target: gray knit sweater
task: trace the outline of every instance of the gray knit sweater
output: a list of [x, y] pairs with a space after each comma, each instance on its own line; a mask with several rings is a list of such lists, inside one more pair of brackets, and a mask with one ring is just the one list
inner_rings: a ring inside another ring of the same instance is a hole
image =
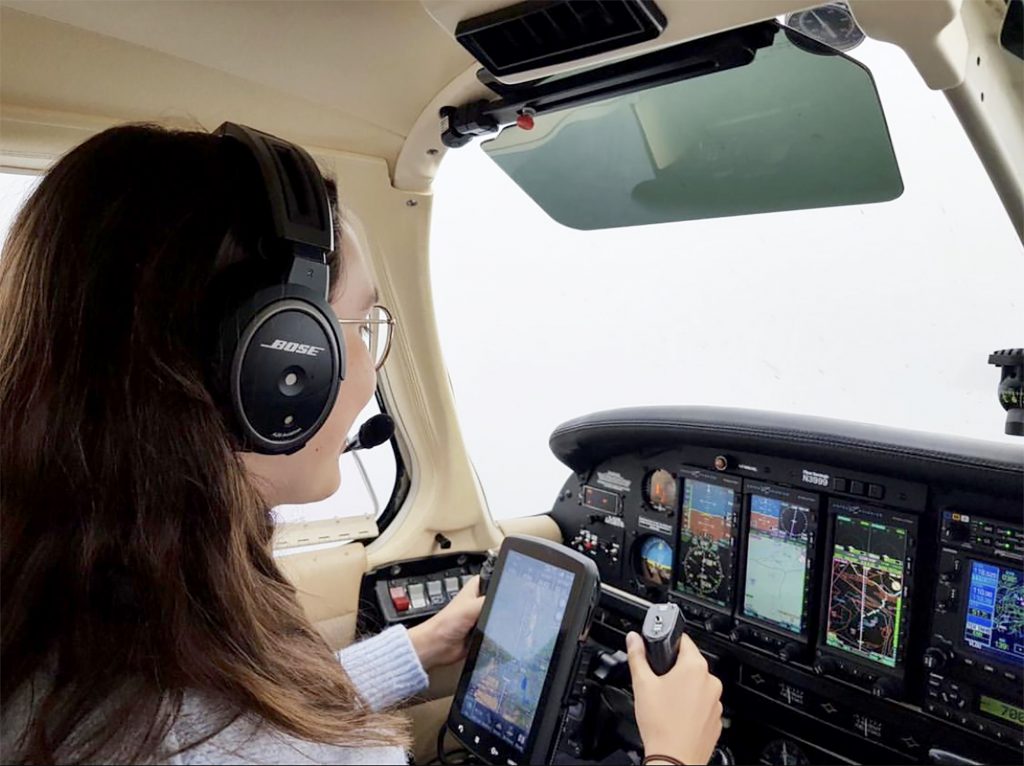
[[[253, 716], [243, 716], [204, 742], [169, 758], [166, 763], [180, 765], [251, 763], [256, 764], [406, 764], [406, 754], [398, 747], [343, 747], [304, 741], [276, 730]], [[426, 688], [428, 680], [404, 628], [393, 627], [376, 636], [353, 645], [336, 654], [363, 699], [374, 711], [390, 707]], [[225, 710], [215, 702], [194, 694], [186, 696], [183, 707], [168, 736], [165, 752], [173, 753], [180, 749], [180, 744], [196, 741], [224, 716]], [[2, 736], [0, 740], [0, 762], [10, 762], [11, 748], [28, 720], [30, 694], [27, 699], [15, 701], [2, 715]]]

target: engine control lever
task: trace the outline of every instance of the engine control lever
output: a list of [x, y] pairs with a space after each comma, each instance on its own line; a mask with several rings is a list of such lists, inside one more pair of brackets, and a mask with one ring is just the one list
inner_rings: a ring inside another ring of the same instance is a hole
[[647, 611], [642, 628], [642, 637], [644, 641], [648, 661], [654, 673], [660, 676], [668, 672], [674, 665], [678, 656], [681, 638], [685, 627], [685, 620], [678, 606], [670, 603], [652, 605]]
[[479, 595], [486, 596], [497, 560], [497, 555], [494, 550], [489, 551], [486, 559], [481, 566], [479, 573]]

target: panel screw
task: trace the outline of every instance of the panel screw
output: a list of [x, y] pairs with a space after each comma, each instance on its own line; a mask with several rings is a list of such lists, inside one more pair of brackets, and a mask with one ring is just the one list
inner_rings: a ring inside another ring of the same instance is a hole
[[418, 201], [414, 199], [410, 199], [406, 200], [406, 206], [409, 207], [415, 207], [418, 205]]
[[438, 154], [439, 150], [435, 148], [431, 148], [427, 150], [427, 154], [433, 156]]

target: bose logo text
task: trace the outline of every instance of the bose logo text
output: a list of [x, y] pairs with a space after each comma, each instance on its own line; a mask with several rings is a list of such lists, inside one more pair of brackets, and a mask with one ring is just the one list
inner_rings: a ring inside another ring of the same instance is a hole
[[260, 344], [261, 347], [265, 348], [290, 352], [303, 355], [316, 356], [325, 348], [277, 339], [270, 344]]

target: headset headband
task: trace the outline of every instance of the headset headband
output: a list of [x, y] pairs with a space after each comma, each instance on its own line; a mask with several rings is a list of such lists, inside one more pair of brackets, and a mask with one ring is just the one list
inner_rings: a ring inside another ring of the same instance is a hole
[[247, 148], [259, 167], [269, 203], [274, 234], [280, 240], [292, 245], [292, 254], [326, 263], [326, 254], [334, 249], [334, 229], [328, 197], [319, 171], [313, 159], [303, 148], [252, 128], [226, 121], [215, 131], [215, 135], [226, 136], [239, 141]]

